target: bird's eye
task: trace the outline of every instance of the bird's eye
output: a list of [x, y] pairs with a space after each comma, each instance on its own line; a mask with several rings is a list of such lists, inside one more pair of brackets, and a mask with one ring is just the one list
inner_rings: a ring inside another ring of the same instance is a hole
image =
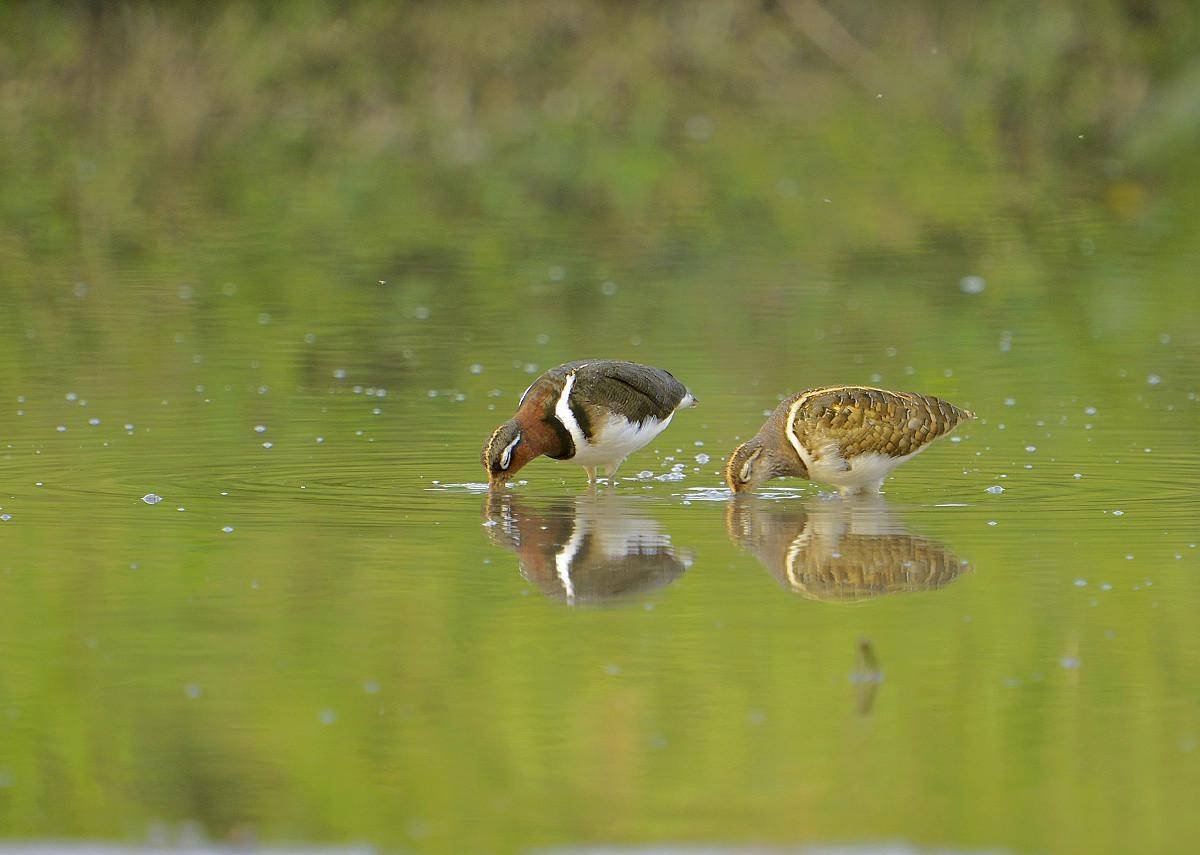
[[743, 464], [739, 472], [739, 479], [744, 482], [749, 481], [754, 463], [761, 453], [762, 449], [758, 448], [753, 451]]
[[503, 450], [500, 457], [499, 465], [502, 470], [507, 470], [511, 464], [511, 459], [512, 453], [515, 448], [521, 441], [521, 435], [519, 432], [515, 437]]

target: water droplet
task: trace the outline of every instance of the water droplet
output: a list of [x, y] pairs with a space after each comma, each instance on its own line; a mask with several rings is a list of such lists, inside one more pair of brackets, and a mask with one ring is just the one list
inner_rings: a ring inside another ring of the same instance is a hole
[[155, 505], [163, 501], [163, 497], [153, 493], [149, 493], [140, 498], [143, 502], [149, 505]]
[[1004, 492], [1004, 488], [998, 485], [994, 485], [986, 488], [985, 492], [992, 494], [999, 494]]
[[225, 533], [231, 533], [234, 531], [234, 527], [226, 525], [220, 530]]
[[959, 284], [960, 288], [964, 293], [971, 294], [978, 294], [983, 292], [986, 287], [986, 282], [981, 276], [971, 275], [962, 278]]

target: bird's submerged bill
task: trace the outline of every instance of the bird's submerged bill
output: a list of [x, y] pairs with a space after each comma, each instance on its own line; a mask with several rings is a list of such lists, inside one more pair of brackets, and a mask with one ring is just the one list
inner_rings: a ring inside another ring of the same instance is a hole
[[581, 360], [554, 367], [537, 378], [523, 394], [513, 418], [494, 429], [482, 449], [482, 463], [493, 486], [502, 485], [531, 460], [541, 455], [582, 465], [592, 481], [600, 473], [612, 478], [626, 457], [648, 444], [669, 425], [676, 411], [698, 403], [686, 387], [664, 369], [616, 360]]
[[837, 487], [842, 493], [877, 492], [890, 471], [963, 423], [974, 418], [974, 414], [933, 396], [856, 386], [839, 386], [807, 390], [782, 401], [754, 437], [734, 450], [726, 463], [725, 479], [734, 492], [750, 491], [768, 479], [787, 476], [800, 477]]

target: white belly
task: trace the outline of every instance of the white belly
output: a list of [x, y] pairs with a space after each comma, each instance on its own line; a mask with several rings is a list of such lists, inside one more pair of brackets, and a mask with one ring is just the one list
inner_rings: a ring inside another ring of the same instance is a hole
[[635, 422], [630, 422], [619, 416], [609, 415], [590, 440], [577, 441], [575, 455], [564, 462], [590, 467], [620, 463], [631, 454], [645, 446], [666, 428], [673, 417], [673, 413], [664, 420], [647, 419], [639, 425]]
[[891, 457], [883, 454], [871, 453], [860, 455], [849, 460], [849, 469], [841, 468], [841, 459], [834, 457], [824, 457], [808, 465], [810, 478], [815, 481], [831, 485], [839, 489], [853, 492], [865, 488], [877, 489], [884, 479], [899, 465], [919, 453], [923, 448], [911, 454], [901, 457]]

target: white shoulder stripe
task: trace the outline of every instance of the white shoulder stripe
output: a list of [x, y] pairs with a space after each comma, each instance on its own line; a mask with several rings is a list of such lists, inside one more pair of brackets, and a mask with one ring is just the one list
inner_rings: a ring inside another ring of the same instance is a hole
[[570, 396], [575, 380], [575, 372], [571, 371], [567, 378], [555, 407], [554, 413], [556, 418], [571, 437], [575, 447], [576, 453], [586, 447], [586, 438], [569, 405]]
[[811, 471], [812, 457], [799, 440], [794, 427], [798, 410], [805, 402], [809, 395], [803, 395], [790, 407], [785, 426], [785, 435], [805, 467]]

